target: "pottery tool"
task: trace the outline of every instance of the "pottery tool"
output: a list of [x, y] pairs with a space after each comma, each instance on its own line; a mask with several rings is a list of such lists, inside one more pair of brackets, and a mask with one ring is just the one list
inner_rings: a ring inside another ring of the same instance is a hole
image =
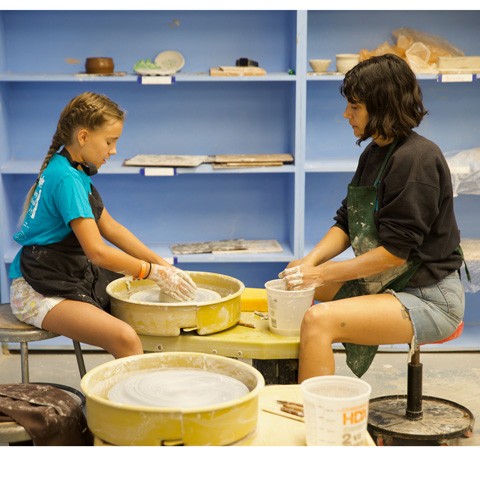
[[277, 400], [277, 403], [280, 404], [280, 410], [283, 412], [291, 414], [300, 417], [304, 418], [304, 412], [303, 405], [299, 403], [282, 400]]
[[254, 324], [240, 321], [238, 324], [238, 325], [250, 328], [256, 328]]
[[285, 400], [275, 400], [274, 402], [270, 402], [266, 405], [262, 405], [262, 410], [270, 413], [288, 418], [297, 421], [304, 422], [304, 418], [303, 405], [299, 403]]

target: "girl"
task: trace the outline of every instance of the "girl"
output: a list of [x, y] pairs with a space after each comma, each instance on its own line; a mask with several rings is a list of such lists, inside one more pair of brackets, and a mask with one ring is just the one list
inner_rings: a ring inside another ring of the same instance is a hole
[[35, 182], [27, 195], [23, 213], [24, 219], [20, 230], [13, 238], [22, 246], [10, 267], [12, 312], [23, 322], [89, 344], [99, 346], [117, 358], [143, 353], [141, 342], [135, 331], [126, 323], [108, 314], [109, 300], [106, 288], [109, 282], [124, 275], [152, 279], [159, 285], [161, 290], [179, 300], [188, 300], [195, 296], [196, 287], [188, 274], [172, 266], [148, 248], [126, 228], [111, 217], [90, 179], [111, 155], [116, 154], [116, 144], [122, 133], [125, 115], [118, 105], [103, 95], [87, 92], [72, 99], [62, 111], [51, 145]]
[[[299, 364], [299, 382], [313, 376], [334, 374], [335, 369], [332, 343], [346, 342], [347, 363], [359, 377], [369, 367], [378, 345], [387, 344], [432, 342], [444, 339], [454, 332], [464, 316], [464, 292], [458, 275], [462, 262], [459, 232], [454, 213], [451, 179], [448, 166], [438, 146], [413, 131], [427, 113], [423, 106], [421, 91], [414, 74], [406, 62], [397, 56], [389, 54], [371, 58], [357, 65], [345, 75], [341, 93], [348, 102], [343, 116], [349, 121], [358, 144], [370, 138], [371, 142], [362, 153], [347, 194], [335, 217], [336, 223], [305, 258], [294, 261], [280, 274], [289, 289], [316, 286], [316, 299], [322, 302], [310, 308], [302, 322]], [[351, 246], [355, 254], [355, 259], [343, 261], [330, 260]]]

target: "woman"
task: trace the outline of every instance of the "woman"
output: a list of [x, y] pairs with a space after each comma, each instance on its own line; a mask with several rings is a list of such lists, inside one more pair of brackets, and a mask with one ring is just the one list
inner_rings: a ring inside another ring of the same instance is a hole
[[[299, 382], [313, 376], [334, 374], [335, 368], [332, 343], [344, 342], [347, 349], [347, 363], [359, 377], [368, 368], [378, 345], [387, 344], [432, 342], [449, 337], [464, 317], [464, 292], [458, 275], [462, 262], [459, 232], [454, 213], [451, 180], [448, 166], [438, 146], [413, 131], [427, 113], [423, 106], [421, 91], [414, 74], [406, 62], [398, 56], [387, 54], [361, 62], [347, 73], [340, 91], [347, 101], [344, 117], [348, 120], [359, 143], [372, 139], [363, 152], [345, 198], [335, 217], [336, 223], [305, 258], [291, 262], [279, 276], [284, 279], [288, 289], [316, 286], [315, 298], [321, 302], [309, 309], [302, 322], [299, 364]], [[350, 246], [356, 258], [343, 261], [330, 261]]]
[[145, 245], [126, 228], [110, 216], [90, 179], [116, 150], [116, 144], [122, 133], [125, 114], [116, 103], [103, 95], [87, 92], [72, 99], [62, 111], [51, 145], [36, 180], [26, 197], [21, 230], [13, 238], [22, 246], [10, 267], [12, 311], [20, 320], [40, 328], [83, 342], [101, 347], [117, 358], [143, 353], [141, 342], [135, 331], [126, 323], [109, 314], [109, 298], [105, 290], [109, 282], [124, 275], [150, 279], [156, 282], [161, 290], [180, 301], [194, 298], [196, 287], [188, 274], [172, 266]]

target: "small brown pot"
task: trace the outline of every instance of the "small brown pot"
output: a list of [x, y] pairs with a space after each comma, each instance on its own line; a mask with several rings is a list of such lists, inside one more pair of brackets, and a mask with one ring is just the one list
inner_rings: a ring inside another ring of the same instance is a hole
[[86, 59], [85, 66], [86, 73], [93, 74], [113, 74], [114, 70], [114, 63], [112, 58], [108, 57], [90, 57]]

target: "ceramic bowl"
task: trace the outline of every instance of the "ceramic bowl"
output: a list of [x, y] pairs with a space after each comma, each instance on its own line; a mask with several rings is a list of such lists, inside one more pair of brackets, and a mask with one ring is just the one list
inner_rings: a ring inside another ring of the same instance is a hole
[[108, 57], [90, 57], [86, 59], [85, 65], [85, 69], [86, 73], [91, 74], [102, 74], [106, 75], [113, 74], [114, 70], [114, 63], [112, 58]]
[[159, 71], [164, 75], [173, 75], [179, 71], [184, 66], [185, 62], [184, 58], [180, 52], [172, 50], [168, 50], [159, 53], [156, 57], [154, 61], [157, 66]]
[[346, 73], [352, 68], [359, 63], [359, 54], [336, 54], [336, 66], [337, 72], [342, 73]]
[[308, 61], [313, 71], [319, 73], [326, 72], [328, 69], [330, 65], [331, 61], [330, 59], [312, 59]]

